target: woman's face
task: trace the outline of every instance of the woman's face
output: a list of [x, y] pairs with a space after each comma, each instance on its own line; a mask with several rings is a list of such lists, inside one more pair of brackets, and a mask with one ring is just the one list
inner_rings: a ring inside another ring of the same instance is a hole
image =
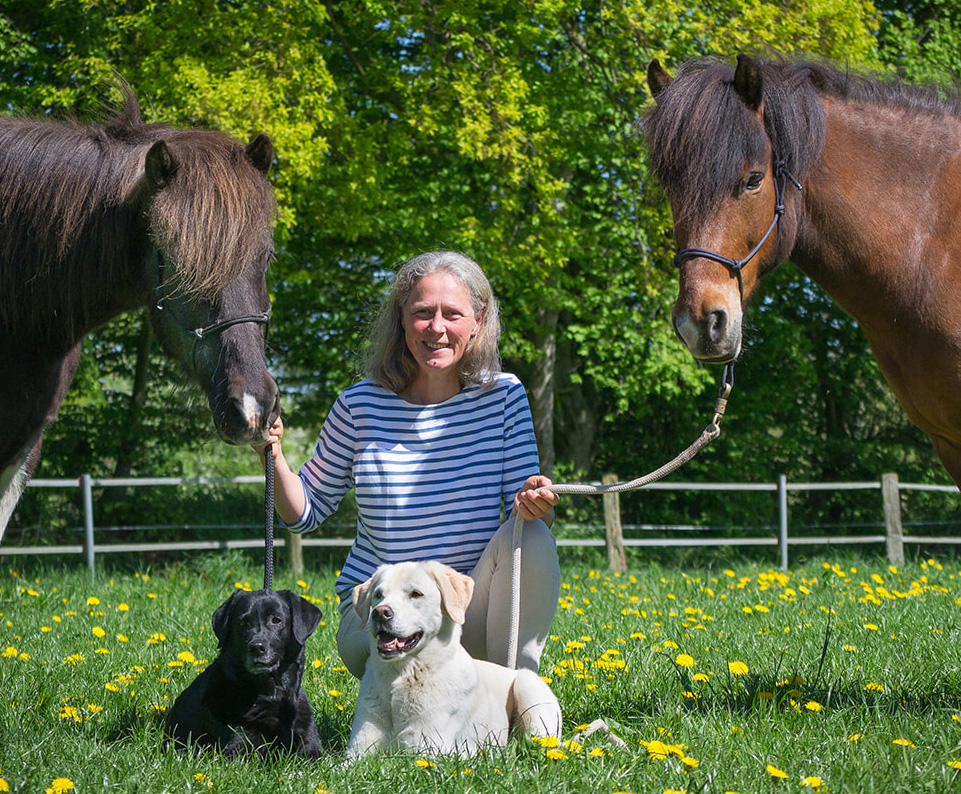
[[403, 309], [403, 323], [407, 345], [418, 364], [422, 373], [429, 374], [449, 372], [455, 373], [473, 336], [479, 330], [481, 314], [474, 311], [468, 290], [460, 281], [447, 271], [439, 271], [423, 277], [415, 284]]

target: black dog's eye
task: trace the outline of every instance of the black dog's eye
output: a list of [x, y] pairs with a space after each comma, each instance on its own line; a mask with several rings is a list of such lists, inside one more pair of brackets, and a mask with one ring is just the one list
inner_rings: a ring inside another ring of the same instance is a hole
[[410, 593], [410, 598], [415, 599], [419, 599], [423, 597], [424, 595], [421, 591], [417, 590], [412, 590]]
[[273, 625], [277, 625], [282, 623], [282, 619], [278, 616], [275, 615], [271, 617], [271, 622]]

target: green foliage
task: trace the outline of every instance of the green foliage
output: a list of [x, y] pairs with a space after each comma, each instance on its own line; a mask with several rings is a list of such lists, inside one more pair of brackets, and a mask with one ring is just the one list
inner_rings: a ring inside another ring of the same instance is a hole
[[[663, 463], [695, 437], [710, 417], [717, 371], [698, 365], [671, 333], [670, 311], [676, 292], [671, 214], [649, 174], [638, 124], [648, 103], [645, 66], [655, 56], [670, 70], [688, 58], [713, 52], [730, 59], [738, 51], [812, 53], [856, 66], [895, 69], [911, 80], [956, 77], [961, 25], [955, 3], [849, 0], [785, 3], [774, 0], [618, 1], [548, 0], [412, 3], [395, 0], [273, 0], [126, 2], [115, 0], [8, 0], [0, 14], [0, 105], [12, 110], [97, 117], [113, 94], [107, 86], [118, 76], [130, 82], [151, 118], [168, 123], [220, 127], [244, 139], [264, 130], [274, 139], [277, 157], [272, 176], [280, 204], [277, 260], [268, 277], [274, 300], [270, 363], [280, 382], [286, 423], [313, 439], [336, 393], [356, 377], [367, 324], [395, 264], [420, 251], [440, 247], [461, 248], [487, 268], [504, 309], [504, 359], [530, 386], [542, 357], [555, 348], [553, 435], [560, 471], [639, 473]], [[685, 478], [771, 480], [780, 472], [796, 479], [865, 478], [895, 468], [908, 480], [944, 479], [928, 444], [905, 420], [883, 384], [858, 329], [815, 290], [785, 267], [750, 308], [751, 335], [721, 439], [685, 472]], [[76, 385], [46, 443], [39, 476], [114, 473], [122, 460], [132, 474], [177, 474], [203, 465], [211, 475], [256, 472], [253, 453], [215, 444], [204, 399], [193, 389], [170, 389], [180, 378], [152, 347], [146, 401], [136, 422], [131, 422], [131, 382], [140, 317], [130, 316], [92, 334]], [[705, 507], [713, 522], [744, 521], [744, 509]]]

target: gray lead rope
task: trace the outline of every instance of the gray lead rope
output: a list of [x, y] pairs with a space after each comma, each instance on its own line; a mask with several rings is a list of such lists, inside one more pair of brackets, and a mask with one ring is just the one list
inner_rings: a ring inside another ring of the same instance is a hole
[[[724, 414], [729, 396], [733, 387], [733, 362], [725, 364], [720, 390], [715, 405], [712, 421], [692, 444], [673, 459], [656, 470], [630, 481], [598, 486], [581, 483], [562, 483], [546, 486], [542, 489], [561, 494], [593, 495], [622, 492], [640, 489], [672, 473], [695, 457], [701, 449], [720, 435], [720, 421]], [[507, 667], [516, 669], [518, 646], [520, 607], [521, 550], [524, 519], [518, 512], [514, 522], [511, 565], [511, 599]]]
[[273, 577], [274, 503], [274, 462], [272, 452], [272, 445], [268, 444], [265, 448], [265, 557], [264, 590], [271, 590]]

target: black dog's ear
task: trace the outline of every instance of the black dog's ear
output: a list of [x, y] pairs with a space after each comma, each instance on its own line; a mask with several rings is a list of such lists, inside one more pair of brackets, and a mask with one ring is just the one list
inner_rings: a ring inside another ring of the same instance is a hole
[[290, 609], [292, 624], [292, 634], [297, 643], [302, 646], [318, 626], [322, 617], [321, 610], [299, 595], [289, 590], [283, 590], [276, 593], [286, 600]]
[[212, 627], [220, 646], [222, 647], [227, 637], [229, 629], [230, 612], [240, 590], [235, 590], [214, 612], [212, 618]]

